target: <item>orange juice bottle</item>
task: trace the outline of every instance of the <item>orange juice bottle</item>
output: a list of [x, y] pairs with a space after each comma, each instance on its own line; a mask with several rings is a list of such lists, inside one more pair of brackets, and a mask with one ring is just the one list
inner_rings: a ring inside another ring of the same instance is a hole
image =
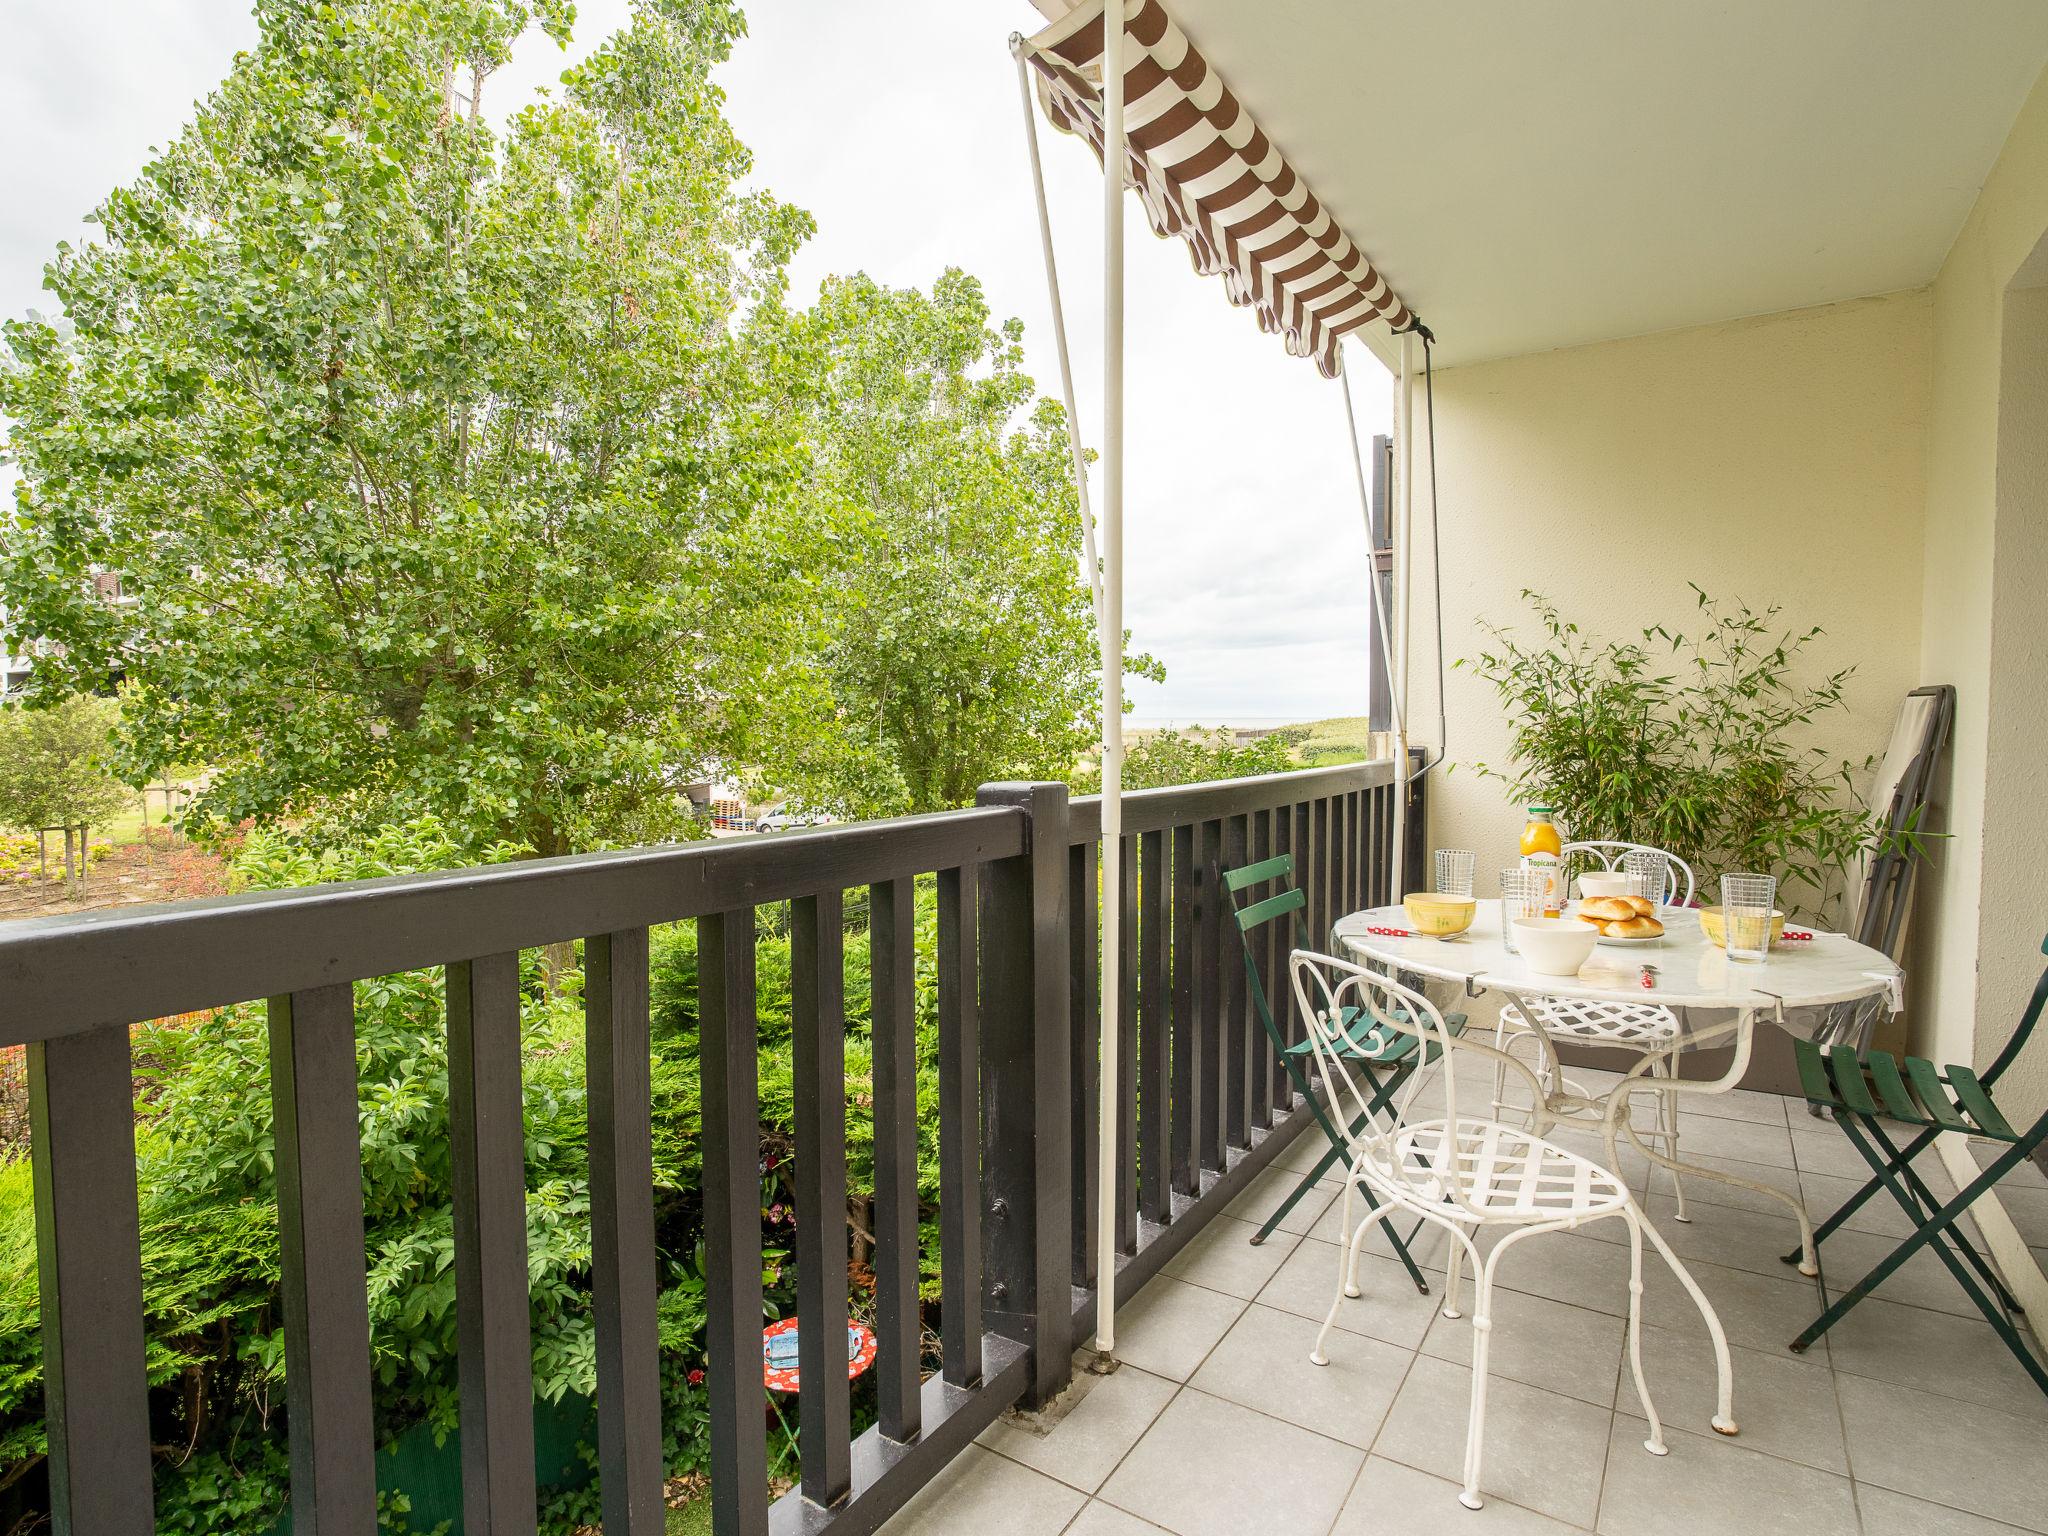
[[1541, 805], [1529, 806], [1529, 820], [1522, 831], [1520, 845], [1523, 867], [1545, 871], [1544, 909], [1548, 915], [1561, 913], [1564, 903], [1564, 885], [1561, 866], [1561, 837], [1553, 820], [1554, 808]]

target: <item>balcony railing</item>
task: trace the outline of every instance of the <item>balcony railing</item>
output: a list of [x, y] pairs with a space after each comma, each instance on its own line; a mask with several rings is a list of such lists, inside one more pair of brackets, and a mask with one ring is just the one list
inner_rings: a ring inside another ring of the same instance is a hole
[[[150, 1530], [152, 1474], [129, 1039], [131, 1021], [268, 999], [293, 1519], [298, 1536], [375, 1530], [377, 1517], [352, 984], [368, 978], [445, 965], [465, 1527], [470, 1533], [532, 1531], [536, 1505], [521, 1114], [518, 951], [576, 939], [584, 943], [597, 1440], [604, 1529], [613, 1536], [654, 1536], [663, 1520], [650, 1115], [649, 927], [688, 919], [699, 923], [703, 1170], [714, 1520], [719, 1533], [872, 1531], [1008, 1406], [1044, 1404], [1068, 1383], [1072, 1345], [1092, 1327], [1099, 995], [1098, 805], [1055, 784], [988, 785], [973, 810], [745, 840], [653, 848], [18, 923], [0, 927], [0, 1044], [28, 1045], [52, 1514], [59, 1534]], [[1219, 869], [1290, 850], [1318, 934], [1345, 909], [1387, 898], [1395, 774], [1379, 763], [1139, 793], [1125, 799], [1122, 952], [1108, 960], [1121, 996], [1117, 1257], [1125, 1291], [1155, 1272], [1308, 1122], [1252, 1015]], [[761, 1396], [762, 1253], [754, 957], [757, 908], [791, 903], [801, 1376], [800, 1485], [770, 1505]], [[868, 889], [873, 987], [878, 1423], [853, 1438], [846, 1373], [826, 1358], [848, 1318], [847, 1245], [846, 1192], [841, 909], [846, 890]], [[915, 881], [930, 874], [937, 883], [943, 1369], [921, 1380], [913, 929]], [[1258, 957], [1272, 996], [1286, 960], [1277, 940]]]

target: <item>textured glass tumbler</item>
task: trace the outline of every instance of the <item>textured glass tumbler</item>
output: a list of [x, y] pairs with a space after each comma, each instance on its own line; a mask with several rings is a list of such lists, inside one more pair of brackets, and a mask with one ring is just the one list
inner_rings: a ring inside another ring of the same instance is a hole
[[1544, 916], [1546, 896], [1550, 886], [1551, 870], [1517, 865], [1502, 869], [1500, 875], [1502, 936], [1504, 947], [1510, 952], [1519, 953], [1514, 926], [1516, 919]]
[[1471, 897], [1474, 889], [1476, 854], [1470, 851], [1449, 849], [1437, 849], [1434, 855], [1434, 890], [1441, 894]]
[[1661, 850], [1633, 849], [1623, 853], [1622, 868], [1627, 878], [1627, 895], [1643, 897], [1653, 902], [1660, 908], [1666, 904], [1669, 891], [1669, 855]]
[[1768, 958], [1777, 881], [1770, 875], [1745, 873], [1724, 875], [1721, 882], [1722, 905], [1728, 957], [1733, 961], [1760, 962]]

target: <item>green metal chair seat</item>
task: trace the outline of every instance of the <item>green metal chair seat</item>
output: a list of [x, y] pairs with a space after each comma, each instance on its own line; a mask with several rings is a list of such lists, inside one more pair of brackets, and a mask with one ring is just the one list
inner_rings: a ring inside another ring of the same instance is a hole
[[[1395, 1034], [1391, 1039], [1383, 1037], [1375, 1024], [1361, 1030], [1355, 1027], [1361, 1022], [1363, 1010], [1347, 1006], [1342, 1011], [1338, 1052], [1344, 1059], [1382, 1066], [1392, 1066], [1414, 1055], [1419, 1041], [1414, 1036]], [[1306, 1039], [1283, 1048], [1286, 1055], [1303, 1060], [1313, 1055], [1313, 1042]], [[1461, 1034], [1466, 1024], [1466, 1014], [1448, 1013], [1443, 1016], [1447, 1031], [1453, 1035]], [[1442, 1049], [1433, 1043], [1428, 1047], [1427, 1062], [1434, 1063]]]
[[[1975, 1247], [1959, 1222], [1974, 1202], [2048, 1142], [2048, 1113], [2017, 1131], [1991, 1097], [1994, 1086], [2023, 1048], [2048, 1004], [2048, 969], [2044, 969], [2017, 1028], [1982, 1075], [1963, 1065], [1939, 1066], [1929, 1059], [1795, 1041], [1796, 1059], [1804, 1097], [1835, 1121], [1875, 1173], [1814, 1232], [1815, 1245], [1822, 1243], [1880, 1189], [1892, 1195], [1915, 1229], [1852, 1288], [1835, 1299], [1790, 1347], [1802, 1352], [1922, 1248], [1931, 1248], [2040, 1388], [2048, 1394], [2048, 1371], [2013, 1327], [2010, 1316], [2021, 1308], [1995, 1269]], [[1969, 1185], [1943, 1203], [1914, 1169], [1913, 1157], [1943, 1133], [1958, 1133], [2002, 1144], [2003, 1148]], [[1892, 1140], [1886, 1121], [1918, 1128], [1902, 1148]]]
[[1824, 1049], [1808, 1040], [1796, 1040], [1795, 1050], [1802, 1091], [1808, 1102], [1830, 1111], [1840, 1110], [1862, 1116], [1883, 1115], [1903, 1124], [1953, 1131], [2007, 1143], [2022, 1139], [1994, 1104], [1982, 1081], [1970, 1069], [1959, 1066], [1939, 1067], [1927, 1059], [1910, 1056], [1900, 1059], [1876, 1050], [1859, 1057], [1853, 1048], [1841, 1044]]
[[[1261, 1026], [1295, 1092], [1307, 1104], [1329, 1147], [1249, 1241], [1261, 1244], [1304, 1196], [1347, 1155], [1345, 1132], [1330, 1119], [1334, 1108], [1317, 1099], [1305, 1067], [1314, 1055], [1309, 1041], [1289, 1042], [1275, 1020], [1252, 941], [1254, 931], [1271, 922], [1291, 923], [1293, 950], [1313, 949], [1305, 920], [1306, 897], [1293, 883], [1292, 854], [1285, 854], [1221, 872], [1243, 948], [1248, 993]], [[1396, 1089], [1418, 1069], [1434, 1063], [1441, 1051], [1432, 1044], [1426, 1057], [1418, 1055], [1416, 1038], [1392, 1032], [1387, 1039], [1362, 1009], [1346, 1007], [1342, 1021], [1345, 1059], [1358, 1063], [1373, 1092], [1373, 1112], [1390, 1102]], [[1383, 1216], [1380, 1223], [1418, 1290], [1427, 1294], [1428, 1284], [1390, 1220]], [[1260, 886], [1270, 887], [1272, 893], [1238, 906], [1237, 896]], [[1465, 1016], [1452, 1013], [1445, 1021], [1454, 1032], [1463, 1031]]]

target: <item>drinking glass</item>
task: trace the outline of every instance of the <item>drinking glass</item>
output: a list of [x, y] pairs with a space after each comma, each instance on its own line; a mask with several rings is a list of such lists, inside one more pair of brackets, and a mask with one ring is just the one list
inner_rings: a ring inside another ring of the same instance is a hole
[[1669, 888], [1669, 856], [1665, 851], [1650, 849], [1631, 849], [1623, 854], [1622, 866], [1627, 878], [1626, 894], [1651, 900], [1660, 910], [1665, 904]]
[[1723, 918], [1726, 938], [1726, 952], [1731, 960], [1749, 962], [1764, 961], [1768, 956], [1777, 882], [1775, 877], [1766, 874], [1741, 873], [1724, 875], [1721, 882]]
[[1476, 854], [1470, 851], [1449, 849], [1437, 849], [1434, 855], [1435, 892], [1469, 898], [1473, 895], [1476, 858]]
[[1544, 914], [1546, 897], [1550, 883], [1551, 871], [1518, 865], [1502, 869], [1500, 873], [1501, 917], [1504, 947], [1510, 952], [1519, 953], [1514, 928], [1516, 919], [1539, 917]]

